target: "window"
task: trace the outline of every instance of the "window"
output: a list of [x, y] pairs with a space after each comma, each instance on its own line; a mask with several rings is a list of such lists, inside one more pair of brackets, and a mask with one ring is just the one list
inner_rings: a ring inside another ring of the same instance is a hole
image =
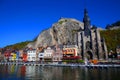
[[27, 58], [30, 59], [30, 57]]
[[43, 56], [43, 54], [40, 54], [40, 56]]
[[35, 60], [35, 57], [32, 57], [33, 60]]

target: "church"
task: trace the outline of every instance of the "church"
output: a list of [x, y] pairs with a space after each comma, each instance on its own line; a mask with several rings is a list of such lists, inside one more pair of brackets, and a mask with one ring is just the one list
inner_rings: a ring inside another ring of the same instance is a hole
[[84, 9], [84, 16], [83, 21], [84, 25], [83, 29], [81, 28], [77, 31], [78, 32], [74, 34], [74, 43], [78, 46], [78, 50], [79, 54], [82, 58], [83, 59], [87, 58], [88, 60], [92, 59], [96, 59], [100, 60], [107, 59], [107, 49], [106, 44], [104, 38], [103, 39], [100, 35], [99, 29], [97, 27], [93, 26], [91, 26], [90, 19], [88, 15], [87, 9]]

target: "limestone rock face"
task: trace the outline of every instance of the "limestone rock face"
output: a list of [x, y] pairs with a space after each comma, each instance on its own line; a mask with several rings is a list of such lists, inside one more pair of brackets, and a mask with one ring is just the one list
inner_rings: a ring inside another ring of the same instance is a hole
[[39, 35], [36, 42], [32, 43], [30, 43], [26, 46], [35, 48], [40, 47], [51, 46], [57, 44], [55, 43], [62, 44], [69, 42], [73, 42], [73, 37], [74, 39], [73, 34], [73, 32], [80, 29], [83, 29], [83, 25], [84, 27], [83, 23], [75, 19], [65, 18], [61, 18], [57, 23], [53, 24], [51, 28], [47, 30], [45, 30], [39, 34]]

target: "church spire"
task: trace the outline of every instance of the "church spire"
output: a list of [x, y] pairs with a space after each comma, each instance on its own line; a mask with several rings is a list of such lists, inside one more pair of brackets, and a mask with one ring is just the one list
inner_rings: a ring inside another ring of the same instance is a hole
[[90, 34], [90, 27], [91, 29], [90, 25], [91, 27], [90, 20], [90, 19], [88, 15], [87, 9], [84, 9], [84, 16], [83, 20], [85, 33], [85, 36], [89, 36]]

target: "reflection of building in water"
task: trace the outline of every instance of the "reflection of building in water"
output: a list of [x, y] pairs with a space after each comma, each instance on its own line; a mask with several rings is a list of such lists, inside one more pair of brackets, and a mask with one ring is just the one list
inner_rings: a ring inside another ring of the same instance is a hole
[[52, 79], [53, 75], [52, 77], [52, 73], [53, 73], [50, 67], [42, 67], [42, 65], [39, 69], [40, 71], [39, 72], [40, 76], [38, 77], [42, 77], [42, 80], [47, 80]]
[[[80, 69], [82, 69], [82, 68], [68, 67], [64, 68], [66, 67], [62, 68], [62, 75], [64, 80], [89, 80], [87, 79], [83, 79], [84, 76], [85, 78], [85, 73], [84, 75], [85, 71]], [[62, 80], [62, 79], [61, 78], [61, 80]]]
[[12, 74], [13, 73], [15, 72], [15, 65], [11, 65], [11, 70], [10, 68]]
[[[60, 80], [62, 80], [62, 72], [63, 73], [61, 69], [61, 67], [56, 67], [52, 68], [52, 76], [56, 75], [55, 76], [55, 78]], [[60, 78], [61, 78], [61, 79], [60, 79]]]
[[[9, 73], [8, 69], [9, 71], [9, 66], [8, 65], [4, 65], [4, 69], [3, 67], [0, 71], [3, 70], [4, 73], [8, 74]], [[1, 72], [0, 75], [2, 75]]]
[[23, 76], [27, 75], [26, 74], [26, 66], [21, 66], [20, 69], [20, 74]]
[[36, 71], [35, 67], [36, 66], [26, 66], [26, 75], [27, 77], [31, 77], [35, 75], [36, 72], [35, 69]]

